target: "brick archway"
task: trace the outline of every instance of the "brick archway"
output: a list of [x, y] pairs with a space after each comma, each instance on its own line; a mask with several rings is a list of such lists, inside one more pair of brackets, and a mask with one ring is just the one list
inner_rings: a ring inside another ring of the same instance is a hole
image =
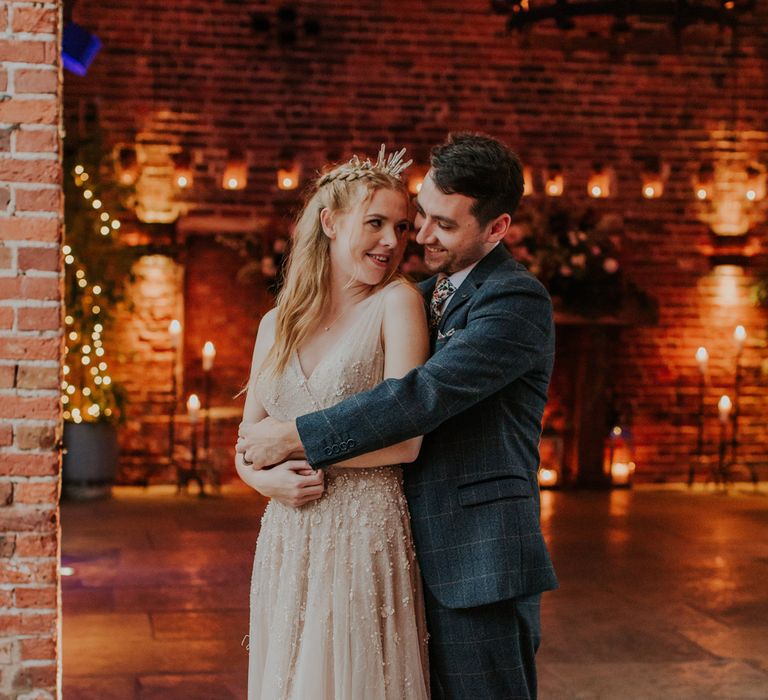
[[62, 16], [58, 2], [8, 2], [0, 4], [0, 249], [0, 697], [39, 700], [60, 696], [60, 595], [58, 575], [59, 547], [59, 493], [61, 417], [59, 391], [63, 347], [62, 324], [63, 265], [60, 254], [62, 233], [61, 152], [62, 81], [60, 55]]

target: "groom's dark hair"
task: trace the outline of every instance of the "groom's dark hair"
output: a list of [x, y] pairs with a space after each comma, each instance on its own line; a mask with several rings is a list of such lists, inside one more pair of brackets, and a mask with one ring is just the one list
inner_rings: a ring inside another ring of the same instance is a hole
[[524, 186], [522, 162], [513, 151], [496, 139], [484, 134], [462, 132], [450, 134], [445, 142], [432, 148], [430, 160], [433, 180], [440, 191], [446, 194], [458, 193], [475, 199], [470, 211], [482, 227], [503, 213], [514, 214], [523, 193]]

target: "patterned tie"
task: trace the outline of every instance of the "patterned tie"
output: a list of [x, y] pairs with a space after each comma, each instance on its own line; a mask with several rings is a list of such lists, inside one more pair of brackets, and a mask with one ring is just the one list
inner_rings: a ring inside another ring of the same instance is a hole
[[430, 303], [430, 329], [433, 333], [438, 326], [442, 317], [442, 307], [444, 302], [455, 292], [456, 288], [448, 277], [443, 277], [437, 284], [433, 292]]

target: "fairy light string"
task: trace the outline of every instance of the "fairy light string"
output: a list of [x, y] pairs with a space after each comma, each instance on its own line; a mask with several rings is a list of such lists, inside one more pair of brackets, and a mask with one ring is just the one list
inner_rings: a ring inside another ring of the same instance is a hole
[[[102, 337], [104, 330], [101, 296], [104, 290], [103, 284], [89, 280], [89, 272], [68, 242], [61, 247], [68, 276], [82, 291], [76, 296], [77, 308], [68, 309], [65, 318], [65, 361], [61, 386], [61, 401], [63, 405], [63, 418], [75, 423], [94, 422], [103, 417], [109, 418], [113, 414], [114, 398], [107, 389], [112, 383]], [[80, 189], [81, 195], [94, 211], [98, 213], [98, 233], [103, 236], [110, 236], [120, 230], [121, 222], [107, 211], [94, 190], [93, 179], [82, 164], [77, 164], [72, 173], [75, 185]]]

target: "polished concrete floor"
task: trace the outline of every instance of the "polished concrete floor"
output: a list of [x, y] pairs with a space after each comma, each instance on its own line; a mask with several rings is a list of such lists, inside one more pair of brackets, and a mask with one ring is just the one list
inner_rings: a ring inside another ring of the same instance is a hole
[[[768, 488], [755, 493], [746, 487], [733, 487], [728, 495], [675, 488], [604, 492], [543, 493], [542, 520], [561, 582], [560, 590], [545, 595], [543, 609], [544, 640], [539, 656], [541, 699], [685, 700], [768, 698]], [[64, 700], [224, 700], [245, 698], [247, 652], [241, 643], [247, 631], [247, 594], [254, 541], [264, 503], [258, 496], [233, 486], [217, 497], [175, 496], [170, 489], [116, 489], [112, 501], [63, 504], [63, 566], [73, 570], [63, 581]]]

